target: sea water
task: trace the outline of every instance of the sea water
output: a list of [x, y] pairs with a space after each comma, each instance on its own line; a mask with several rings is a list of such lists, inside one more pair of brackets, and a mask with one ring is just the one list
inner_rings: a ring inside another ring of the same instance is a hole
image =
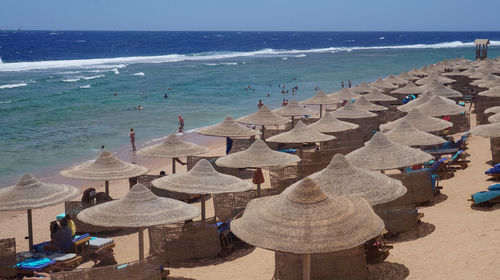
[[[69, 31], [3, 31], [0, 35], [0, 187], [13, 183], [20, 174], [30, 172], [40, 176], [45, 172], [94, 158], [98, 155], [101, 145], [112, 150], [129, 148], [128, 131], [135, 128], [137, 141], [143, 143], [163, 137], [177, 130], [179, 114], [184, 118], [186, 131], [222, 121], [226, 114], [236, 118], [256, 111], [259, 99], [272, 108], [279, 107], [283, 99], [304, 99], [314, 95], [316, 86], [328, 93], [339, 90], [341, 81], [351, 80], [353, 85], [430, 64], [446, 58], [465, 57], [473, 60], [475, 53], [473, 42], [474, 38], [489, 38], [492, 42], [488, 53], [491, 58], [500, 55], [500, 33], [496, 32], [91, 32]], [[279, 84], [290, 92], [283, 96]], [[299, 86], [297, 93], [292, 95], [291, 87]], [[135, 110], [140, 104], [144, 110]]]

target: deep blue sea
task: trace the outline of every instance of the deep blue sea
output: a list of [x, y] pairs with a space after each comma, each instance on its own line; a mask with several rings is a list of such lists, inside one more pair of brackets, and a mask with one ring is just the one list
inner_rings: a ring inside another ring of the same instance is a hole
[[[112, 150], [128, 149], [130, 128], [135, 128], [138, 142], [144, 143], [167, 135], [177, 129], [177, 115], [182, 114], [187, 131], [219, 122], [227, 115], [238, 117], [255, 111], [259, 99], [271, 107], [279, 107], [283, 98], [277, 84], [300, 88], [295, 96], [287, 95], [287, 99], [304, 99], [313, 95], [316, 84], [326, 92], [338, 91], [341, 82], [349, 79], [355, 84], [430, 64], [446, 58], [464, 57], [473, 59], [475, 53], [472, 42], [476, 38], [489, 38], [492, 42], [489, 51], [490, 58], [500, 55], [500, 32], [98, 32], [76, 31], [0, 31], [0, 187], [13, 183], [19, 175], [29, 171], [41, 177], [46, 172], [96, 157], [102, 144]], [[140, 105], [144, 108], [140, 111], [133, 109]], [[244, 90], [249, 84], [252, 90]]]

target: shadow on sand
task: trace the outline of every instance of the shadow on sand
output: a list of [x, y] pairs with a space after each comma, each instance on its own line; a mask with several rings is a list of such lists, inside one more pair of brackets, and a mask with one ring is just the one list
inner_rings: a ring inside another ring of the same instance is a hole
[[485, 203], [476, 204], [472, 203], [471, 205], [471, 209], [478, 211], [488, 212], [495, 211], [499, 209], [500, 209], [500, 203], [499, 203], [483, 202]]
[[383, 262], [378, 264], [372, 265], [368, 265], [369, 276], [368, 279], [371, 280], [401, 280], [406, 279], [409, 275], [409, 269], [402, 264], [389, 262]]
[[425, 222], [420, 222], [417, 231], [412, 231], [408, 232], [400, 233], [394, 236], [385, 236], [385, 239], [388, 244], [392, 244], [402, 242], [410, 241], [422, 238], [430, 234], [435, 230], [435, 226], [433, 224]]

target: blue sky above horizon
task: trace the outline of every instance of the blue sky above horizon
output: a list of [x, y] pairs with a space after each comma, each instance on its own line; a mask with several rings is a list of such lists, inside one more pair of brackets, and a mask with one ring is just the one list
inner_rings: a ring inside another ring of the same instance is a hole
[[101, 30], [198, 31], [500, 31], [500, 23], [497, 14], [500, 9], [500, 1], [488, 0], [467, 1], [463, 0], [423, 0], [419, 1], [397, 0], [362, 1], [358, 0], [347, 1], [327, 0], [300, 1], [296, 0], [254, 0], [250, 1], [226, 0], [205, 1], [199, 0], [85, 0], [78, 1], [63, 0], [2, 0], [0, 12], [0, 29], [61, 30]]

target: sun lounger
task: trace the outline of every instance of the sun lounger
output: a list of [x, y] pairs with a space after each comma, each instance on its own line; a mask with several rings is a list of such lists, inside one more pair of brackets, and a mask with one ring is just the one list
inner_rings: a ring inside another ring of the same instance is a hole
[[493, 177], [498, 179], [499, 177], [500, 179], [500, 166], [499, 168], [496, 164], [496, 166], [485, 171], [485, 174]]
[[19, 269], [21, 274], [26, 274], [26, 272], [30, 272], [37, 271], [37, 272], [42, 271], [54, 264], [57, 262], [48, 258], [44, 257], [45, 258], [29, 258], [17, 264], [18, 269]]
[[498, 203], [500, 202], [500, 190], [492, 190], [488, 191], [483, 191], [472, 194], [472, 199], [475, 205], [476, 204], [480, 204], [487, 203], [491, 204]]

